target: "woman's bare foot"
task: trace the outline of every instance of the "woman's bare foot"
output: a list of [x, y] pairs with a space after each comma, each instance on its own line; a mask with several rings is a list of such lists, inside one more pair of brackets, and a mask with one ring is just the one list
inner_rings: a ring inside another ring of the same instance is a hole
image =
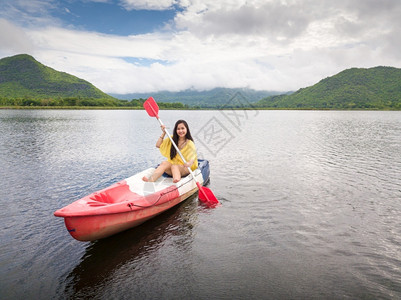
[[176, 183], [180, 181], [180, 179], [174, 178], [173, 179], [173, 183]]
[[142, 179], [143, 181], [148, 182], [150, 181], [145, 175]]

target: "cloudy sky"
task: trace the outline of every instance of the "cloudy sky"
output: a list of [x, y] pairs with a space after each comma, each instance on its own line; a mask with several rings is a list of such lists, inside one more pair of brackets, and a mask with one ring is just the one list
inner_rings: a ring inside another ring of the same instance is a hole
[[136, 0], [0, 0], [0, 58], [22, 53], [30, 54], [42, 63], [59, 71], [64, 71], [89, 81], [106, 93], [153, 92], [163, 90], [177, 91], [187, 89], [205, 90], [217, 87], [246, 87], [259, 90], [289, 91], [309, 86], [326, 77], [352, 67], [371, 67], [382, 65], [401, 68], [401, 1], [396, 0]]

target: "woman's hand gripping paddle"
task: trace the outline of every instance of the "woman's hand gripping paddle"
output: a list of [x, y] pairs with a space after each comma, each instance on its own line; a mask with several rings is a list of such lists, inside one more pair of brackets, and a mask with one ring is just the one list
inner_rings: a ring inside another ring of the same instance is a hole
[[[199, 182], [196, 181], [196, 177], [189, 166], [188, 169], [199, 190], [199, 200], [203, 203], [209, 207], [215, 207], [219, 202], [213, 193], [209, 188], [201, 186]], [[143, 105], [149, 116], [156, 117], [162, 127], [164, 125], [158, 116], [159, 108], [156, 102], [153, 97], [149, 97], [144, 103]], [[177, 146], [174, 142], [170, 134], [165, 130], [166, 133], [172, 144], [175, 148], [179, 154], [184, 163], [187, 163], [181, 152]]]

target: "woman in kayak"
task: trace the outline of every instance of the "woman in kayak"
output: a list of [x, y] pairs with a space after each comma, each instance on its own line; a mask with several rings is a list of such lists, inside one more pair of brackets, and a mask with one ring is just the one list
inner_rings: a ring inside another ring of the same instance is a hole
[[161, 128], [163, 132], [156, 143], [156, 147], [160, 149], [161, 154], [167, 158], [167, 160], [162, 162], [157, 168], [153, 174], [148, 178], [144, 175], [143, 180], [147, 182], [155, 182], [164, 172], [173, 177], [173, 182], [176, 183], [180, 180], [182, 176], [187, 176], [189, 173], [188, 166], [193, 172], [198, 166], [198, 162], [196, 150], [187, 122], [183, 120], [178, 120], [175, 125], [172, 139], [178, 147], [187, 162], [185, 165], [175, 147], [171, 143], [170, 139], [165, 137], [166, 133], [164, 124]]

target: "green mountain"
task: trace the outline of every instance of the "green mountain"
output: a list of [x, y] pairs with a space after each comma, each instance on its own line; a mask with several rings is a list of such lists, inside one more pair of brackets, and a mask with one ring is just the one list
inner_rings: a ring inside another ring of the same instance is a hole
[[378, 67], [366, 69], [354, 68], [343, 71], [331, 77], [326, 78], [314, 85], [297, 91], [293, 93], [281, 94], [271, 91], [257, 91], [249, 89], [240, 89], [218, 88], [206, 91], [187, 90], [179, 92], [172, 92], [164, 91], [150, 94], [140, 93], [121, 95], [114, 94], [115, 98], [104, 93], [88, 82], [66, 73], [57, 71], [38, 62], [31, 56], [22, 54], [11, 57], [0, 59], [0, 106], [86, 106], [129, 107], [142, 108], [143, 99], [153, 96], [161, 104], [168, 108], [198, 107], [199, 108], [250, 107], [290, 109], [392, 109], [401, 110], [401, 69], [390, 67]]
[[0, 97], [9, 99], [22, 98], [44, 99], [45, 98], [64, 98], [69, 97], [93, 99], [105, 99], [114, 100], [114, 98], [104, 93], [88, 82], [67, 73], [57, 71], [38, 62], [31, 55], [22, 54], [14, 56], [0, 59]]
[[268, 96], [280, 94], [279, 92], [269, 91], [258, 91], [250, 89], [240, 88], [214, 88], [214, 89], [203, 91], [198, 91], [190, 89], [178, 92], [163, 91], [154, 93], [144, 93], [120, 94], [110, 94], [119, 99], [124, 99], [128, 100], [135, 99], [147, 99], [150, 95], [157, 101], [169, 103], [179, 102], [189, 106], [208, 107], [220, 107], [234, 104], [235, 106], [239, 100], [237, 99], [239, 95], [243, 104], [254, 103]]
[[401, 69], [390, 67], [380, 67], [366, 69], [358, 68], [347, 69], [331, 77], [325, 78], [313, 86], [301, 89], [292, 94], [273, 96], [265, 98], [254, 104], [258, 107], [277, 108], [319, 109], [401, 109]]

